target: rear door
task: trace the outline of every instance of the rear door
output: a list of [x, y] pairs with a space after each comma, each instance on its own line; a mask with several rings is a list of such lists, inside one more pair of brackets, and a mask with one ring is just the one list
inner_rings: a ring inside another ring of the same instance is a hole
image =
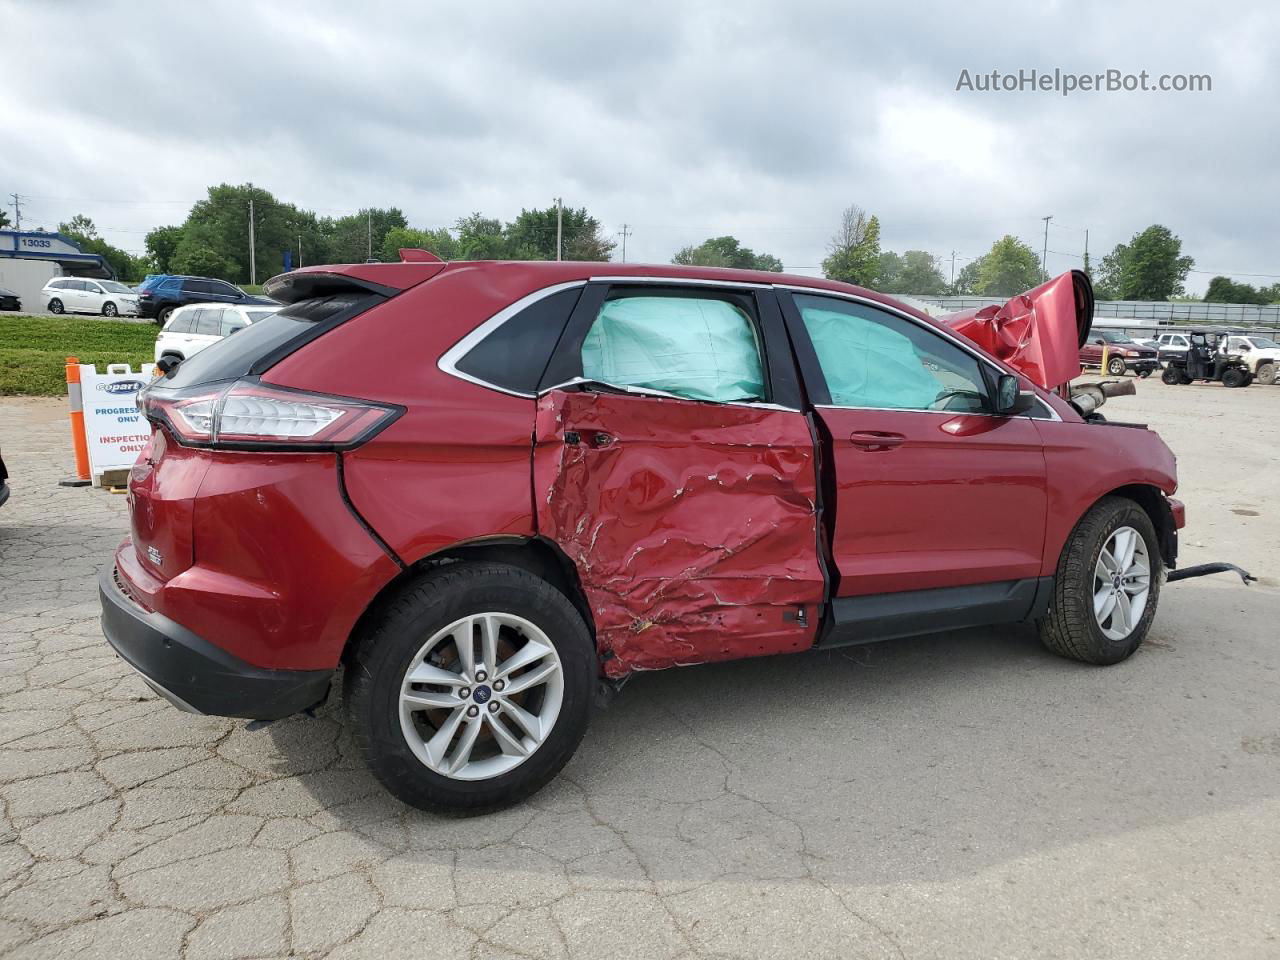
[[[1041, 438], [1031, 416], [992, 416], [989, 397], [998, 368], [935, 327], [864, 301], [797, 292], [782, 299], [807, 392], [831, 444], [835, 491], [829, 519], [838, 584], [834, 591], [834, 614], [874, 640], [878, 624], [894, 634], [894, 617], [934, 609], [954, 615], [956, 627], [979, 607], [1022, 604], [1018, 617], [996, 609], [978, 613], [976, 623], [1020, 618], [1029, 607], [1041, 569], [1046, 515], [1046, 471]], [[842, 604], [840, 599], [895, 596], [877, 604]], [[1037, 405], [1038, 416], [1052, 416], [1046, 407]]]
[[86, 312], [100, 313], [107, 297], [102, 288], [92, 280], [82, 281], [85, 291], [84, 308]]
[[801, 410], [795, 370], [772, 290], [764, 288], [628, 283], [589, 283], [542, 380], [535, 425], [534, 488], [539, 534], [556, 542], [576, 566], [595, 620], [598, 644], [607, 674], [806, 649], [812, 645], [825, 586], [818, 550], [817, 471], [811, 422]]

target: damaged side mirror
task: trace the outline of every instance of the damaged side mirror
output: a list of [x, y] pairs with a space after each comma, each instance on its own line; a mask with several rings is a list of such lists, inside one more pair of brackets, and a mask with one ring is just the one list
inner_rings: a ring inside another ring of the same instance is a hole
[[1006, 416], [1012, 416], [1021, 414], [1030, 410], [1034, 403], [1035, 397], [1034, 393], [1021, 390], [1019, 380], [1016, 376], [1009, 374], [1001, 374], [997, 381], [994, 402], [994, 411], [997, 415]]

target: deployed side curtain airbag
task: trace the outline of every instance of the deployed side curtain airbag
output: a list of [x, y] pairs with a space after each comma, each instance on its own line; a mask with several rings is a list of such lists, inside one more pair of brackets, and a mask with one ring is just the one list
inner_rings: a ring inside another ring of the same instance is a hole
[[741, 310], [725, 300], [676, 297], [626, 297], [605, 302], [584, 341], [582, 351], [583, 377], [607, 383], [660, 390], [690, 399], [723, 402], [763, 399], [765, 392], [760, 355], [751, 321]]
[[839, 406], [877, 408], [928, 409], [944, 389], [943, 384], [924, 367], [911, 340], [903, 334], [873, 320], [846, 313], [804, 306], [801, 312], [806, 329], [812, 341], [831, 395], [831, 403]]

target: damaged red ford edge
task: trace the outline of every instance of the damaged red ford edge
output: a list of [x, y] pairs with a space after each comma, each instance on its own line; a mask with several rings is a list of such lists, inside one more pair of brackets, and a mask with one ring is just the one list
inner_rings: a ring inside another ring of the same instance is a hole
[[1002, 306], [935, 319], [877, 293], [826, 280], [723, 269], [583, 263], [444, 263], [421, 251], [403, 251], [401, 263], [310, 267], [272, 279], [266, 289], [285, 309], [166, 371], [138, 401], [154, 430], [130, 477], [131, 532], [99, 579], [106, 639], [161, 694], [185, 711], [270, 721], [318, 706], [340, 669], [355, 738], [375, 775], [401, 800], [426, 809], [485, 810], [521, 800], [555, 777], [583, 738], [593, 706], [635, 671], [858, 644], [970, 626], [1033, 622], [1049, 650], [1090, 664], [1113, 664], [1132, 655], [1149, 631], [1183, 523], [1172, 453], [1145, 427], [1106, 423], [1096, 410], [1106, 391], [1070, 388], [1094, 308], [1088, 277], [1068, 272]]

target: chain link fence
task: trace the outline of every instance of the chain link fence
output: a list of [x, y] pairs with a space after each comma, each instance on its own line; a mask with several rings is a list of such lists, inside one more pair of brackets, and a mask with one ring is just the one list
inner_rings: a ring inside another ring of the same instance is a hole
[[[1272, 335], [1280, 330], [1280, 305], [1235, 304], [1192, 301], [1097, 301], [1094, 316], [1101, 326], [1138, 331], [1177, 326], [1207, 326]], [[914, 295], [913, 299], [925, 302], [947, 313], [1003, 304], [1009, 298], [990, 298], [967, 296], [924, 296]]]

